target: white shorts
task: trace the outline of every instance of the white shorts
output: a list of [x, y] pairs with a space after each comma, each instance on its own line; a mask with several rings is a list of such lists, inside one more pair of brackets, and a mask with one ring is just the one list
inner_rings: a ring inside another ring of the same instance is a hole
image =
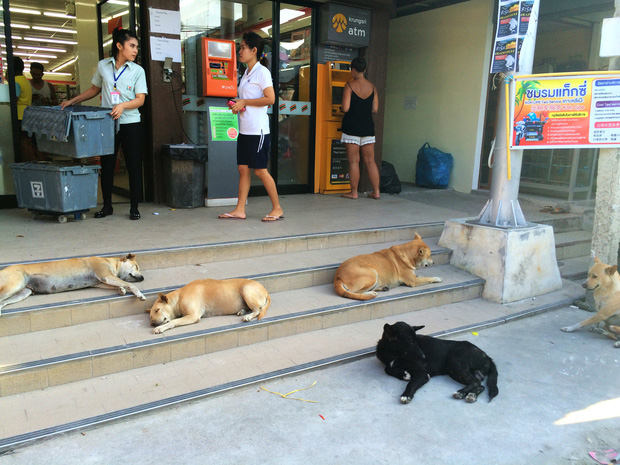
[[357, 144], [355, 145], [363, 146], [363, 145], [375, 143], [375, 136], [359, 136], [349, 135], [342, 132], [341, 141], [342, 143]]

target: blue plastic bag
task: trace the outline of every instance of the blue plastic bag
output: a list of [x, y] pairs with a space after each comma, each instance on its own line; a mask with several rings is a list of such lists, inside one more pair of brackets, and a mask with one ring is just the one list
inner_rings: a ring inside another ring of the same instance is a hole
[[420, 187], [437, 188], [445, 189], [449, 186], [450, 174], [453, 163], [453, 158], [451, 154], [443, 152], [436, 148], [431, 147], [427, 141], [418, 152], [416, 166], [416, 185]]

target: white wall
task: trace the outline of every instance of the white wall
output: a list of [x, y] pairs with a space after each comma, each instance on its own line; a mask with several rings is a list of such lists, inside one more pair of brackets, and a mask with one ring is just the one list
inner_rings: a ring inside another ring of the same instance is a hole
[[[493, 0], [473, 0], [455, 5], [395, 19], [390, 22], [385, 122], [383, 150], [383, 159], [394, 164], [400, 181], [415, 182], [415, 165], [419, 148], [427, 141], [433, 146], [453, 155], [454, 161], [450, 184], [455, 190], [468, 193], [477, 183], [480, 150], [490, 64], [490, 51], [493, 38]], [[417, 109], [405, 109], [405, 103], [413, 98], [417, 101]]]

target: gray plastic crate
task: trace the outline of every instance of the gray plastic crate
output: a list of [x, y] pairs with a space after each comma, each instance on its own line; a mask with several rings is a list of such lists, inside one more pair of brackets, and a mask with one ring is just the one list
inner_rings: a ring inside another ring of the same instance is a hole
[[35, 135], [39, 151], [76, 158], [81, 158], [112, 154], [114, 150], [114, 138], [116, 123], [110, 114], [111, 109], [99, 107], [83, 106], [78, 105], [65, 108], [44, 106], [25, 108], [22, 124], [22, 129], [31, 135]]
[[33, 211], [55, 213], [70, 213], [87, 210], [97, 205], [97, 187], [100, 165], [66, 166], [55, 163], [38, 162], [10, 163], [14, 182], [18, 205], [21, 208], [27, 208]]

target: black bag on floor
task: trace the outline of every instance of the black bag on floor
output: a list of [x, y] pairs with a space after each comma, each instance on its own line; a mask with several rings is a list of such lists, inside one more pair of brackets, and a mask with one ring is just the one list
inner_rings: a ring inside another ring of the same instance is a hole
[[398, 194], [402, 191], [401, 183], [396, 173], [395, 168], [390, 162], [382, 161], [380, 177], [380, 193]]
[[453, 161], [452, 154], [442, 152], [441, 150], [431, 147], [427, 141], [418, 152], [416, 164], [416, 185], [420, 187], [437, 188], [448, 188]]

